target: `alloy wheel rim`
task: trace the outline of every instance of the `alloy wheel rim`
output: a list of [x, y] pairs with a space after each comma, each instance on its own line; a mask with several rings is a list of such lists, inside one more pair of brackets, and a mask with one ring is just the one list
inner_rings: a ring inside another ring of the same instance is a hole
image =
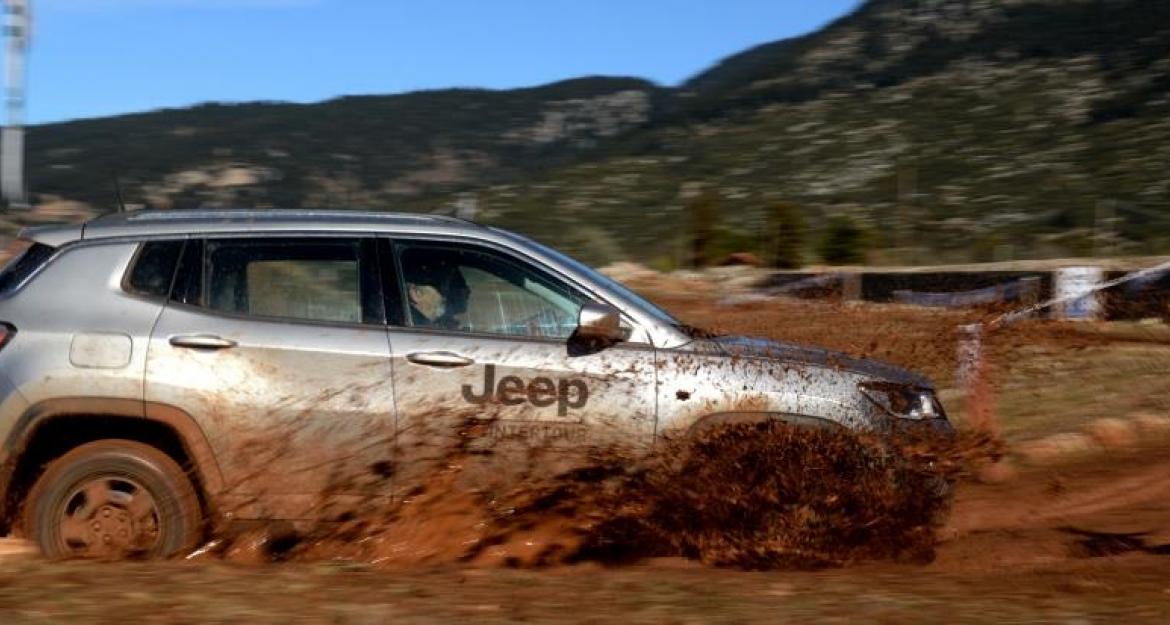
[[65, 499], [60, 511], [57, 538], [65, 553], [75, 557], [108, 558], [121, 558], [149, 554], [155, 550], [159, 543], [161, 517], [155, 497], [136, 480], [122, 476], [102, 476], [89, 479], [76, 486]]

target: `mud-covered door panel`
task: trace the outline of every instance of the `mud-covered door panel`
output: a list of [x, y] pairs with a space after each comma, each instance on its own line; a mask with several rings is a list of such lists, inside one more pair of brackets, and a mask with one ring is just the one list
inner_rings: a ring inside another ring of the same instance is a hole
[[376, 263], [364, 261], [372, 247], [355, 238], [275, 239], [209, 239], [199, 251], [185, 253], [174, 298], [163, 312], [152, 335], [147, 358], [146, 401], [183, 409], [202, 426], [228, 486], [223, 500], [249, 504], [237, 514], [285, 518], [306, 518], [324, 492], [347, 488], [349, 480], [372, 462], [390, 459], [394, 430], [394, 409], [390, 355], [383, 330], [380, 286], [362, 273]]
[[[651, 438], [654, 429], [653, 354], [643, 347], [615, 347], [590, 355], [569, 356], [564, 344], [398, 331], [390, 335], [395, 351], [397, 402], [404, 428], [427, 428], [451, 413], [494, 420], [489, 433], [494, 437], [530, 439], [534, 443], [578, 442]], [[459, 365], [444, 364], [431, 357], [438, 355], [462, 359]]]
[[400, 241], [393, 247], [401, 301], [389, 300], [388, 309], [401, 305], [401, 324], [390, 328], [401, 441], [406, 448], [420, 441], [433, 441], [464, 419], [487, 419], [488, 426], [476, 431], [479, 436], [543, 446], [577, 445], [599, 442], [647, 443], [653, 438], [655, 410], [653, 349], [647, 345], [623, 343], [602, 349], [576, 350], [571, 341], [580, 308], [588, 299], [559, 279], [502, 251], [469, 244], [437, 242]]

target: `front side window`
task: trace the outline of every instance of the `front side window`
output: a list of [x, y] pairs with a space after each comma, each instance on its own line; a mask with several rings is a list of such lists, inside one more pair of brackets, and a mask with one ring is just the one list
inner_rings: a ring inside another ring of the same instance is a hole
[[198, 299], [200, 304], [217, 311], [257, 316], [332, 322], [357, 323], [363, 320], [361, 265], [361, 246], [358, 241], [345, 239], [287, 240], [231, 240], [209, 240], [205, 243], [203, 279]]
[[566, 285], [531, 266], [490, 250], [445, 244], [408, 244], [396, 245], [406, 308], [405, 318], [408, 325], [471, 333], [566, 340], [576, 329], [579, 312], [586, 299]]
[[684, 325], [660, 307], [656, 305], [618, 281], [574, 258], [534, 240], [508, 231], [493, 228], [497, 232], [524, 244], [538, 249], [546, 255], [576, 271], [617, 294], [621, 299], [662, 322], [676, 327]]

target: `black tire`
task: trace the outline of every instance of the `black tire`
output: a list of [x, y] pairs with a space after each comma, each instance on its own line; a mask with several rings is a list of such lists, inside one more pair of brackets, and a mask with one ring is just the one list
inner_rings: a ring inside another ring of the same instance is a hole
[[111, 439], [83, 444], [51, 462], [32, 488], [25, 502], [22, 521], [25, 534], [50, 558], [92, 558], [109, 559], [170, 557], [190, 549], [197, 543], [201, 532], [201, 508], [193, 486], [181, 467], [171, 458], [156, 448], [135, 441]]

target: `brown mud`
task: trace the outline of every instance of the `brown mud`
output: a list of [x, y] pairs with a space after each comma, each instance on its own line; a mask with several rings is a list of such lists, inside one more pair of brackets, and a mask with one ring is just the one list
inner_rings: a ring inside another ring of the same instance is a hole
[[[1127, 554], [1165, 554], [1170, 540], [1170, 445], [1164, 441], [1131, 450], [1081, 458], [1057, 467], [1038, 467], [1025, 470], [1015, 479], [999, 484], [968, 483], [958, 488], [954, 511], [946, 527], [940, 533], [938, 556], [930, 569], [959, 573], [1036, 570], [1089, 558]], [[1170, 558], [1164, 564], [1170, 572]]]
[[[112, 563], [0, 561], [0, 622], [17, 624], [50, 622], [97, 623], [129, 620], [146, 623], [366, 623], [398, 621], [424, 623], [544, 622], [715, 623], [772, 622], [831, 623], [855, 622], [906, 623], [1166, 623], [1170, 617], [1170, 559], [1157, 550], [1169, 525], [1170, 448], [1150, 447], [1051, 467], [1023, 469], [1017, 479], [988, 484], [962, 478], [950, 522], [941, 530], [936, 559], [929, 564], [882, 561], [816, 571], [747, 572], [698, 565], [678, 559], [654, 559], [632, 566], [604, 567], [589, 563], [541, 568], [480, 568], [462, 565], [379, 568], [358, 562], [333, 560], [254, 567], [219, 563]], [[1140, 548], [1118, 534], [1137, 535]]]
[[318, 523], [296, 536], [283, 527], [273, 532], [218, 536], [209, 550], [234, 560], [345, 561], [392, 567], [461, 563], [479, 566], [532, 567], [595, 561], [610, 565], [674, 555], [713, 565], [750, 569], [819, 568], [875, 560], [929, 562], [951, 499], [951, 484], [998, 448], [991, 439], [968, 436], [954, 440], [924, 437], [885, 439], [838, 430], [798, 428], [778, 422], [730, 424], [648, 450], [607, 444], [577, 451], [501, 444], [488, 438], [493, 421], [465, 417], [457, 421], [448, 444], [404, 485], [398, 472], [380, 463], [322, 494]]

